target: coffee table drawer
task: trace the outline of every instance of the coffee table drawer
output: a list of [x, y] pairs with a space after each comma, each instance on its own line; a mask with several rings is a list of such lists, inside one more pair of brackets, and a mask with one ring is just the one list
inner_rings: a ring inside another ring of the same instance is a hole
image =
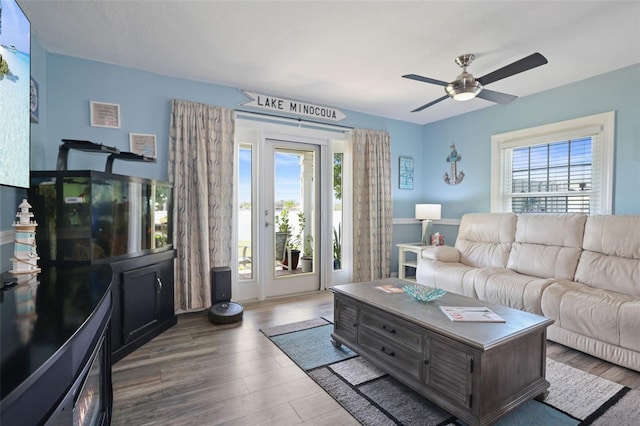
[[363, 328], [359, 334], [359, 344], [366, 349], [367, 354], [374, 357], [388, 366], [388, 368], [408, 374], [418, 380], [422, 380], [423, 358], [421, 354], [408, 350], [404, 347], [378, 337], [375, 333]]
[[400, 319], [383, 313], [379, 311], [373, 311], [364, 307], [361, 311], [359, 324], [364, 327], [367, 327], [383, 335], [387, 338], [406, 345], [412, 349], [421, 352], [423, 343], [423, 335], [418, 327]]

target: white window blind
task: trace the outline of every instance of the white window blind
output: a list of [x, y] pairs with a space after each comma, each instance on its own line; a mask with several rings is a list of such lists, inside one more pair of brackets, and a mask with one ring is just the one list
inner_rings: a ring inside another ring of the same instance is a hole
[[590, 214], [605, 214], [611, 212], [613, 129], [613, 112], [494, 136], [492, 140], [492, 211], [551, 213], [576, 212]]

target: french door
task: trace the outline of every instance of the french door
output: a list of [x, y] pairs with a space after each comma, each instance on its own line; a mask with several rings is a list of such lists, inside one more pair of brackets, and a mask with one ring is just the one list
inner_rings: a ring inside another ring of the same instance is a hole
[[[350, 177], [349, 156], [340, 157], [346, 165], [336, 174], [335, 149], [343, 153], [348, 134], [334, 130], [315, 129], [250, 120], [238, 119], [236, 123], [237, 169], [237, 190], [234, 203], [236, 207], [236, 237], [238, 261], [233, 280], [233, 298], [237, 300], [251, 300], [321, 290], [331, 286], [333, 282], [348, 282], [350, 258], [350, 211], [349, 207], [350, 193]], [[336, 175], [341, 182], [336, 188]], [[343, 235], [338, 241], [336, 235]]]
[[319, 170], [320, 160], [320, 149], [318, 145], [305, 143], [270, 139], [266, 139], [262, 158], [263, 172], [258, 187], [259, 193], [263, 194], [261, 206], [258, 211], [263, 213], [264, 242], [263, 265], [260, 273], [264, 287], [264, 297], [270, 297], [318, 290], [320, 286], [320, 270], [318, 266], [322, 264], [321, 251], [316, 249], [320, 224], [319, 200], [320, 188]]

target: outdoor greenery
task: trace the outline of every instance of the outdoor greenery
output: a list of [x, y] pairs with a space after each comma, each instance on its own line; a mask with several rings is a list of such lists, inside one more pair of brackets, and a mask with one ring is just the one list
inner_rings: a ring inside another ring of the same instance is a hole
[[167, 206], [167, 203], [171, 189], [172, 188], [161, 186], [156, 186], [155, 202], [156, 202], [155, 210], [158, 211], [166, 210]]
[[296, 205], [294, 200], [286, 200], [282, 202], [282, 209], [279, 215], [275, 219], [275, 226], [278, 232], [288, 232], [290, 235], [292, 230], [289, 219], [289, 214], [291, 210]]
[[334, 269], [340, 269], [341, 258], [342, 238], [341, 224], [339, 223], [337, 228], [334, 227], [333, 232], [333, 249], [334, 265]]
[[310, 235], [308, 235], [305, 240], [305, 243], [303, 253], [303, 257], [306, 258], [312, 258], [313, 254], [313, 237]]
[[279, 214], [275, 219], [276, 232], [288, 233], [289, 237], [287, 245], [292, 250], [300, 251], [303, 237], [303, 232], [306, 226], [306, 220], [304, 213], [300, 212], [297, 214], [298, 218], [298, 227], [295, 236], [293, 233], [293, 227], [290, 221], [290, 211], [295, 208], [296, 204], [294, 200], [286, 200], [282, 202], [282, 209]]
[[343, 153], [335, 153], [333, 160], [334, 165], [333, 166], [333, 177], [334, 197], [338, 200], [342, 200], [342, 179], [343, 157]]
[[294, 250], [300, 251], [303, 237], [303, 234], [306, 227], [306, 219], [304, 213], [300, 212], [297, 214], [298, 218], [298, 224], [297, 233], [290, 239], [288, 244], [291, 249]]

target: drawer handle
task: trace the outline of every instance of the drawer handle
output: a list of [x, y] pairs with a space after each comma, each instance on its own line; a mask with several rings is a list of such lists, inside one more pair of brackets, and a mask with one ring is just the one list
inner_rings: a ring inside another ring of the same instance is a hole
[[386, 325], [382, 325], [382, 329], [392, 334], [395, 334], [396, 332], [396, 330], [394, 329], [387, 329], [387, 326]]
[[389, 356], [395, 356], [395, 353], [392, 351], [388, 352], [384, 346], [379, 349], [385, 354]]
[[353, 323], [352, 325], [353, 327], [357, 327], [358, 324], [357, 323]]
[[429, 360], [424, 360], [424, 365], [429, 365]]

